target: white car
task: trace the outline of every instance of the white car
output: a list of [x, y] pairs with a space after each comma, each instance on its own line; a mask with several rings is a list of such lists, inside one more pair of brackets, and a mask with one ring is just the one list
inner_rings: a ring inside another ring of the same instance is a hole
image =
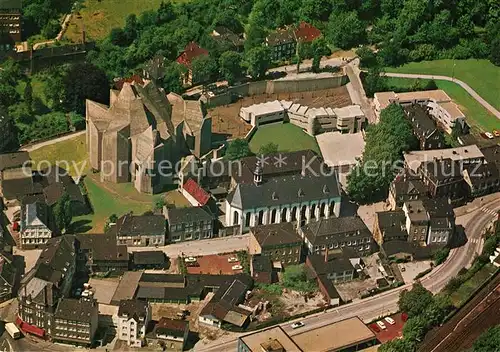
[[194, 257], [188, 257], [183, 260], [187, 263], [191, 263], [196, 262], [196, 258]]
[[493, 139], [494, 137], [494, 135], [493, 134], [489, 132], [485, 132], [485, 136], [490, 139]]
[[377, 324], [380, 328], [384, 330], [386, 329], [386, 325], [381, 321], [378, 321]]
[[232, 268], [232, 270], [240, 270], [244, 268], [240, 265], [233, 265]]
[[228, 259], [228, 263], [231, 263], [238, 262], [238, 258], [234, 257], [229, 257]]
[[304, 326], [305, 324], [301, 321], [291, 324], [292, 329], [296, 329]]
[[384, 320], [391, 325], [394, 325], [395, 323], [394, 319], [393, 319], [390, 317], [385, 317], [385, 318]]

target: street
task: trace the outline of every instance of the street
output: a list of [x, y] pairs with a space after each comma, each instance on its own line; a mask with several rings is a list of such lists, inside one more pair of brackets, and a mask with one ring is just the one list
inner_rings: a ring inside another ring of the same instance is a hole
[[[494, 220], [494, 211], [500, 211], [500, 202], [498, 198], [484, 205], [492, 212], [486, 212], [479, 208], [465, 215], [457, 217], [457, 224], [463, 224], [469, 241], [463, 246], [451, 250], [449, 257], [444, 263], [437, 267], [428, 275], [421, 279], [421, 283], [428, 289], [434, 293], [438, 292], [446, 285], [450, 278], [456, 276], [460, 269], [469, 266], [475, 258], [475, 254], [481, 250], [482, 244], [481, 238], [483, 231], [488, 224]], [[397, 301], [402, 290], [411, 288], [411, 284], [407, 284], [396, 289], [361, 300], [356, 300], [349, 304], [330, 309], [325, 313], [320, 313], [300, 319], [306, 325], [298, 331], [290, 328], [291, 321], [280, 325], [282, 328], [292, 336], [298, 333], [310, 330], [348, 318], [358, 316], [366, 323], [379, 317], [398, 311]], [[237, 343], [237, 335], [234, 334], [213, 344], [196, 346], [196, 351], [206, 351], [235, 350]]]
[[238, 236], [218, 238], [203, 240], [170, 244], [162, 247], [128, 247], [128, 252], [142, 251], [162, 250], [168, 257], [173, 258], [180, 256], [184, 253], [184, 256], [196, 256], [227, 253], [243, 250], [247, 250], [248, 244], [248, 234]]

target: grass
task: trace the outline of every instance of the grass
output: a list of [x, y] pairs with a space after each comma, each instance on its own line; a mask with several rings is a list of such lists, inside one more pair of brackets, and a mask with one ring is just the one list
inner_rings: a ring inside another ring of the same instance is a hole
[[74, 177], [86, 173], [89, 169], [86, 146], [86, 136], [84, 134], [77, 137], [42, 147], [30, 152], [30, 156], [33, 162], [34, 169], [39, 169], [58, 164], [65, 169]]
[[105, 38], [110, 33], [111, 29], [124, 26], [126, 17], [130, 14], [134, 14], [139, 15], [143, 12], [150, 10], [157, 10], [163, 0], [85, 0], [79, 12], [81, 19], [77, 15], [73, 15], [64, 37], [74, 42], [80, 42], [82, 38], [82, 30], [85, 25], [86, 38], [97, 40]]
[[[489, 60], [482, 60], [471, 59], [467, 60], [444, 60], [426, 61], [409, 63], [400, 67], [395, 68], [391, 67], [386, 68], [387, 72], [422, 74], [453, 76], [466, 83], [477, 92], [480, 96], [486, 100], [498, 110], [500, 110], [500, 97], [498, 92], [500, 91], [500, 67], [495, 66]], [[454, 62], [456, 67], [453, 68]]]
[[470, 279], [463, 283], [458, 290], [457, 290], [450, 295], [452, 302], [456, 307], [460, 307], [480, 285], [484, 283], [497, 269], [491, 264], [487, 264], [480, 270]]
[[[471, 96], [459, 85], [453, 82], [436, 80], [437, 88], [444, 90], [460, 108], [465, 115], [468, 123], [472, 128], [473, 132], [499, 130], [500, 128], [500, 120], [493, 115]], [[387, 82], [389, 86], [394, 87], [409, 88], [415, 83], [416, 79], [388, 77]]]
[[261, 146], [272, 142], [278, 145], [281, 152], [289, 152], [310, 149], [321, 155], [320, 151], [315, 138], [310, 136], [301, 129], [301, 128], [289, 123], [283, 124], [273, 124], [259, 127], [257, 131], [251, 139], [249, 143], [251, 151], [255, 153], [258, 153]]
[[89, 199], [95, 213], [73, 218], [73, 223], [82, 223], [84, 226], [92, 228], [88, 232], [97, 233], [102, 233], [106, 222], [110, 215], [115, 214], [119, 217], [129, 212], [139, 215], [147, 211], [152, 210], [154, 197], [149, 195], [135, 193], [149, 200], [142, 202], [134, 201], [127, 197], [127, 193], [132, 190], [127, 188], [134, 188], [129, 184], [123, 184], [117, 185], [128, 191], [122, 194], [118, 194], [111, 192], [96, 181], [90, 177], [86, 177], [84, 181], [88, 194]]

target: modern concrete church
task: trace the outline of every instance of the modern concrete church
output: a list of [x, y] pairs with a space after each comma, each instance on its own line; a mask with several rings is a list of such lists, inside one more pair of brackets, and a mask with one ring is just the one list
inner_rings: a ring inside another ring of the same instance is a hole
[[[124, 84], [122, 90], [110, 90], [110, 107], [90, 100], [86, 100], [87, 145], [91, 167], [100, 172], [102, 180], [117, 183], [132, 182], [139, 192], [150, 193], [160, 192], [166, 184], [172, 183], [175, 175], [169, 176], [164, 175], [170, 165], [173, 166], [184, 156], [192, 154], [199, 158], [211, 150], [211, 133], [212, 121], [201, 101], [188, 101], [177, 95], [172, 93], [167, 96], [163, 90], [156, 87], [151, 81], [143, 85], [133, 82]], [[162, 175], [158, 172], [160, 168], [164, 171]]]

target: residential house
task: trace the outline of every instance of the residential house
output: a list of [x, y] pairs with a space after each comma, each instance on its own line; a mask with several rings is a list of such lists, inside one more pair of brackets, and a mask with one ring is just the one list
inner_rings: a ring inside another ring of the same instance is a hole
[[77, 257], [78, 267], [81, 271], [85, 271], [91, 274], [102, 272], [111, 272], [120, 273], [128, 270], [129, 262], [129, 255], [127, 251], [127, 246], [123, 244], [117, 244], [116, 236], [113, 234], [78, 234], [76, 238], [78, 256]]
[[277, 281], [277, 272], [275, 272], [270, 256], [260, 255], [253, 255], [251, 260], [250, 267], [250, 272], [252, 277], [255, 282], [263, 284], [271, 284]]
[[184, 320], [176, 320], [163, 317], [154, 325], [153, 330], [146, 335], [147, 342], [148, 346], [153, 346], [165, 351], [183, 351], [187, 341], [189, 332], [189, 322]]
[[411, 171], [406, 169], [399, 173], [391, 183], [389, 190], [388, 202], [389, 202], [391, 210], [401, 209], [405, 201], [422, 199], [427, 197], [427, 188], [418, 175], [413, 175]]
[[1, 250], [0, 251], [0, 302], [4, 302], [12, 298], [13, 298], [17, 284], [18, 271], [14, 265], [13, 261], [14, 259], [12, 255]]
[[408, 235], [408, 241], [413, 242], [417, 242], [422, 245], [426, 243], [428, 231], [428, 226], [430, 219], [429, 215], [426, 210], [421, 200], [417, 200], [413, 201], [409, 201], [405, 202], [403, 206], [403, 210], [405, 214], [406, 220], [406, 228]]
[[146, 329], [151, 318], [151, 307], [147, 302], [140, 300], [135, 300], [131, 299], [129, 300], [122, 300], [119, 304], [118, 315], [119, 321], [117, 331], [117, 336], [119, 340], [126, 341], [128, 346], [133, 347], [141, 347], [145, 344]]
[[21, 42], [22, 38], [22, 2], [17, 0], [4, 0], [0, 2], [0, 51], [5, 50], [13, 50], [16, 42]]
[[183, 75], [182, 80], [184, 86], [190, 86], [201, 82], [207, 79], [206, 77], [197, 77], [195, 72], [193, 76], [192, 66], [193, 60], [200, 57], [209, 55], [208, 51], [202, 48], [195, 42], [190, 42], [185, 48], [183, 52], [177, 57], [176, 62], [180, 64], [186, 68], [187, 72]]
[[[225, 226], [232, 226], [239, 225], [242, 232], [254, 226], [285, 222], [296, 222], [301, 225], [316, 219], [339, 216], [341, 199], [340, 185], [336, 170], [330, 168], [315, 154], [311, 150], [294, 153], [278, 153], [274, 155], [269, 155], [267, 165], [263, 165], [254, 158], [241, 160], [241, 172], [233, 174], [232, 188], [225, 202]], [[251, 159], [256, 160], [254, 165], [248, 164]]]
[[180, 188], [180, 191], [193, 207], [206, 207], [210, 210], [212, 214], [217, 214], [218, 211], [215, 199], [192, 178], [188, 178], [182, 185]]
[[303, 240], [298, 234], [293, 224], [289, 222], [284, 223], [278, 223], [258, 226], [250, 228], [250, 234], [248, 247], [250, 255], [261, 255], [269, 258], [273, 262], [279, 262], [283, 265], [289, 265], [301, 263], [302, 255]]
[[272, 59], [277, 61], [290, 59], [296, 52], [297, 48], [297, 43], [304, 45], [310, 43], [321, 36], [321, 32], [316, 28], [310, 24], [302, 21], [297, 27], [291, 26], [274, 31], [267, 36], [265, 44], [271, 48], [272, 52]]
[[52, 336], [55, 324], [54, 317], [58, 302], [60, 298], [67, 298], [69, 295], [76, 264], [76, 253], [74, 236], [66, 236], [50, 239], [41, 253], [34, 267], [26, 274], [22, 280], [18, 295], [19, 306], [17, 324], [25, 332], [34, 334], [40, 337], [48, 336]]
[[405, 167], [414, 174], [412, 175], [420, 175], [418, 171], [422, 164], [426, 162], [450, 159], [453, 161], [458, 161], [464, 164], [480, 164], [485, 162], [485, 156], [479, 148], [475, 145], [469, 145], [460, 147], [434, 150], [414, 151], [407, 152], [403, 154]]
[[450, 159], [433, 160], [422, 163], [419, 168], [418, 171], [422, 178], [422, 180], [426, 186], [429, 194], [431, 198], [445, 197], [450, 198], [452, 202], [456, 203], [465, 201], [468, 197], [469, 191], [467, 183], [464, 178], [462, 173], [463, 165], [464, 165], [463, 161], [454, 160], [450, 158]]
[[427, 150], [440, 149], [445, 147], [444, 137], [438, 129], [433, 121], [429, 116], [427, 110], [423, 106], [416, 104], [404, 107], [404, 112], [412, 127], [414, 134], [419, 141], [421, 151], [422, 150]]
[[0, 154], [1, 194], [3, 198], [3, 202], [6, 207], [10, 207], [19, 206], [22, 200], [26, 197], [42, 193], [41, 185], [36, 184], [33, 182], [31, 162], [28, 152], [16, 152], [10, 153]]
[[25, 249], [32, 249], [41, 247], [47, 243], [53, 237], [58, 233], [52, 209], [42, 200], [38, 199], [33, 202], [26, 200], [22, 202], [21, 212], [20, 233], [20, 246]]
[[54, 317], [55, 324], [53, 328], [52, 339], [55, 342], [78, 345], [87, 347], [91, 347], [94, 341], [95, 334], [98, 327], [98, 316], [99, 312], [97, 299], [89, 298], [73, 299], [67, 298], [63, 298], [59, 300]]
[[406, 218], [404, 210], [390, 210], [392, 211], [375, 212], [375, 218], [373, 232], [373, 236], [375, 240], [378, 244], [380, 246], [384, 243], [392, 241], [408, 241], [408, 233], [406, 229]]
[[132, 252], [132, 266], [134, 270], [149, 269], [168, 269], [169, 261], [166, 256], [164, 252], [160, 250], [156, 251], [146, 251]]
[[355, 251], [360, 256], [365, 256], [371, 254], [374, 250], [374, 242], [371, 234], [362, 219], [357, 216], [344, 217], [323, 219], [312, 221], [301, 228], [299, 232], [303, 239], [309, 254], [317, 254], [327, 249], [331, 250], [349, 248]]
[[472, 197], [476, 197], [494, 193], [500, 190], [500, 167], [494, 163], [487, 163], [485, 164], [474, 164], [464, 165], [462, 173], [465, 181], [469, 187], [468, 192]]
[[130, 213], [119, 218], [116, 223], [109, 232], [116, 235], [117, 244], [125, 244], [128, 246], [165, 246], [166, 226], [166, 222], [163, 215], [144, 215], [136, 216]]
[[248, 323], [250, 316], [253, 313], [241, 306], [245, 299], [247, 293], [252, 287], [253, 281], [248, 275], [238, 275], [233, 281], [227, 281], [218, 287], [213, 297], [200, 312], [198, 320], [201, 323], [220, 328], [224, 322], [241, 327]]
[[214, 231], [214, 217], [208, 207], [198, 206], [193, 207], [181, 208], [174, 208], [170, 209], [166, 207], [164, 209], [164, 213], [168, 224], [167, 228], [168, 230], [167, 239], [169, 243], [179, 242], [212, 238]]
[[236, 51], [243, 51], [244, 39], [226, 27], [222, 26], [216, 26], [210, 35], [215, 41], [219, 43], [225, 47], [229, 47]]

